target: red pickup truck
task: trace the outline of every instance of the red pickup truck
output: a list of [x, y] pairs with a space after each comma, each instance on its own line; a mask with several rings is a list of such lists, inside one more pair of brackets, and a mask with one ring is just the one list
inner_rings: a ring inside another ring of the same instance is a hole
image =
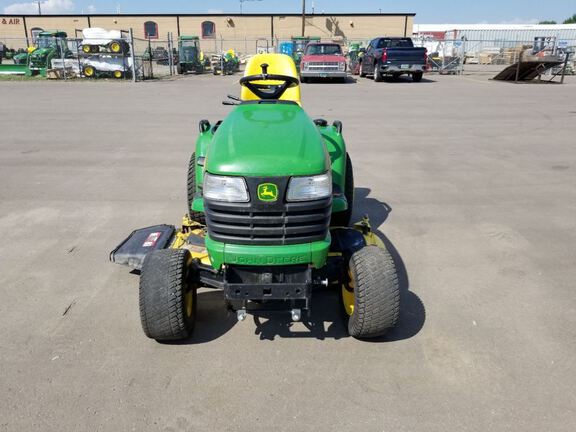
[[306, 46], [304, 54], [301, 60], [300, 69], [300, 79], [303, 84], [311, 78], [335, 78], [345, 82], [347, 77], [346, 64], [346, 60], [343, 54], [341, 46], [335, 43], [310, 43]]

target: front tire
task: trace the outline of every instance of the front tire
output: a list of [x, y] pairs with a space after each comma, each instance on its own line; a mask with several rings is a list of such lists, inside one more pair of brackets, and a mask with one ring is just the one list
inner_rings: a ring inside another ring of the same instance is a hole
[[143, 330], [147, 337], [160, 341], [168, 341], [186, 339], [192, 335], [196, 317], [196, 288], [190, 285], [188, 278], [188, 263], [190, 252], [185, 249], [164, 249], [151, 252], [144, 258], [140, 281], [139, 299], [141, 323]]
[[83, 67], [83, 75], [87, 78], [94, 78], [96, 75], [96, 70], [93, 66], [89, 65], [87, 65]]
[[345, 324], [350, 335], [359, 339], [367, 339], [382, 336], [398, 322], [400, 307], [400, 294], [398, 278], [394, 262], [388, 251], [374, 246], [367, 246], [351, 254], [348, 267], [348, 274], [342, 287], [341, 301]]
[[197, 212], [192, 210], [192, 206], [194, 198], [196, 191], [196, 160], [195, 153], [192, 153], [189, 163], [188, 175], [187, 182], [188, 212], [190, 219], [203, 225], [207, 224], [206, 223], [205, 214], [202, 212]]

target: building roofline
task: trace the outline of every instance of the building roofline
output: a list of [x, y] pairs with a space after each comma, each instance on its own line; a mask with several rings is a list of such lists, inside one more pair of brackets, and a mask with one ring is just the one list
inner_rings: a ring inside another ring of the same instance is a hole
[[[216, 14], [212, 13], [199, 14], [181, 13], [153, 13], [147, 14], [144, 13], [140, 14], [44, 14], [40, 15], [36, 14], [0, 14], [0, 18], [14, 17], [23, 18], [37, 18], [46, 17], [59, 18], [82, 17], [271, 17], [299, 17], [303, 14], [297, 13], [245, 13], [241, 14], [237, 13], [220, 13]], [[369, 17], [386, 16], [416, 16], [416, 13], [313, 13], [307, 13], [306, 16], [311, 17], [334, 16], [365, 16]]]

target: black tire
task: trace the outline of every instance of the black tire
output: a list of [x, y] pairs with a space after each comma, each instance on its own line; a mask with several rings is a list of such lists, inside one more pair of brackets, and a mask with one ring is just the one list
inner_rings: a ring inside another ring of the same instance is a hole
[[354, 181], [353, 168], [351, 160], [348, 153], [346, 156], [346, 163], [345, 186], [344, 194], [348, 202], [348, 209], [342, 212], [333, 213], [331, 219], [330, 226], [348, 226], [350, 222], [353, 210], [354, 202]]
[[195, 153], [192, 153], [189, 164], [188, 174], [187, 181], [187, 192], [188, 212], [190, 219], [204, 225], [206, 224], [205, 214], [201, 212], [192, 211], [192, 205], [196, 191], [196, 160]]
[[182, 75], [183, 73], [183, 69], [181, 64], [178, 64], [177, 67], [177, 73], [178, 75]]
[[388, 251], [375, 246], [367, 246], [351, 254], [349, 266], [354, 292], [354, 310], [350, 317], [342, 307], [345, 323], [350, 335], [359, 339], [367, 339], [382, 336], [398, 322], [400, 308], [400, 294], [398, 278], [394, 262]]
[[419, 82], [421, 81], [423, 77], [423, 73], [421, 72], [416, 72], [412, 74], [412, 78], [413, 82]]
[[366, 72], [364, 70], [363, 66], [363, 62], [360, 62], [359, 76], [363, 78], [364, 77], [366, 77]]
[[[169, 341], [189, 338], [193, 332], [196, 316], [196, 288], [190, 285], [188, 279], [188, 268], [189, 251], [185, 249], [164, 249], [151, 252], [145, 257], [141, 273], [139, 293], [140, 316], [143, 330], [147, 337], [161, 341]], [[191, 297], [191, 304], [185, 301]]]
[[301, 83], [308, 83], [309, 81], [307, 77], [301, 77], [300, 80]]
[[85, 65], [83, 68], [83, 75], [87, 78], [96, 78], [97, 74], [97, 72], [95, 68], [93, 66], [89, 65]]
[[377, 62], [374, 66], [374, 72], [373, 76], [374, 78], [374, 82], [381, 82], [383, 79], [383, 77], [378, 65]]

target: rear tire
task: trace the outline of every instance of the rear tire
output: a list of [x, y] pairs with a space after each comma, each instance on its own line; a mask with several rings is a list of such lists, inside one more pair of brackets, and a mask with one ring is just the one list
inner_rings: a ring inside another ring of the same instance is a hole
[[421, 72], [416, 72], [412, 74], [412, 78], [413, 82], [419, 82], [421, 81], [423, 77], [423, 73]]
[[376, 64], [374, 66], [374, 75], [373, 73], [374, 81], [376, 82], [380, 82], [384, 79], [383, 78], [381, 71], [379, 70], [379, 66], [380, 65]]
[[123, 45], [121, 41], [113, 41], [108, 45], [108, 49], [113, 53], [119, 53], [123, 52]]
[[366, 77], [366, 72], [364, 71], [363, 62], [361, 62], [359, 68], [359, 76], [363, 78]]
[[183, 69], [181, 64], [178, 64], [177, 67], [177, 73], [178, 75], [182, 75], [183, 73]]
[[354, 181], [353, 168], [351, 160], [348, 153], [346, 155], [346, 163], [345, 186], [344, 194], [348, 203], [348, 207], [345, 211], [332, 214], [330, 225], [333, 226], [341, 226], [345, 227], [349, 225], [351, 218], [353, 210], [354, 200]]
[[206, 222], [205, 214], [202, 212], [197, 212], [192, 210], [192, 206], [194, 198], [196, 191], [196, 160], [195, 153], [192, 153], [189, 164], [187, 184], [188, 212], [190, 219], [205, 226]]
[[192, 334], [196, 317], [196, 288], [189, 285], [188, 278], [188, 268], [189, 251], [185, 249], [164, 249], [151, 252], [145, 257], [141, 273], [139, 299], [141, 321], [143, 330], [147, 337], [162, 341], [169, 341], [189, 338]]
[[[351, 254], [349, 265], [350, 285], [341, 287], [343, 292], [352, 285], [353, 291], [353, 307], [351, 311], [343, 307], [344, 320], [350, 335], [359, 339], [367, 339], [382, 336], [398, 322], [400, 307], [400, 294], [398, 278], [394, 262], [387, 250], [373, 246], [367, 246]], [[345, 304], [344, 294], [340, 297]]]

